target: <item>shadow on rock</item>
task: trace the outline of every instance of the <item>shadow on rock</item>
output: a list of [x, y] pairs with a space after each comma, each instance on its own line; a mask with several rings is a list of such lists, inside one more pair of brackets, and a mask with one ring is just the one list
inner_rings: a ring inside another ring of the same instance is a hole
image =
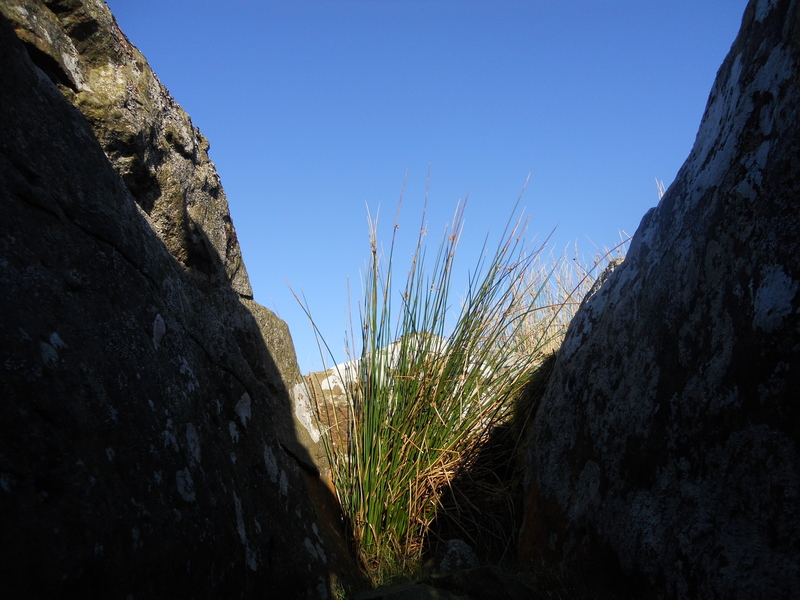
[[516, 404], [510, 420], [494, 428], [486, 441], [455, 477], [441, 498], [441, 507], [426, 539], [426, 555], [433, 556], [450, 540], [461, 539], [473, 548], [481, 562], [497, 564], [516, 561], [517, 538], [521, 521], [523, 498], [522, 476], [524, 472], [524, 452], [526, 445], [526, 432], [544, 391], [556, 357], [551, 354], [532, 374]]
[[[196, 229], [197, 245], [169, 240], [169, 215], [158, 222], [138, 209], [131, 191], [98, 142], [101, 112], [84, 116], [64, 96], [79, 104], [93, 101], [87, 85], [96, 65], [80, 49], [103, 47], [105, 39], [115, 60], [126, 56], [142, 70], [150, 70], [120, 31], [103, 2], [88, 0], [63, 6], [59, 17], [36, 1], [14, 15], [37, 17], [30, 24], [0, 20], [0, 258], [0, 507], [0, 575], [7, 589], [25, 589], [32, 596], [163, 597], [236, 597], [257, 593], [289, 598], [326, 598], [332, 577], [347, 580], [354, 572], [338, 540], [335, 498], [317, 482], [315, 461], [296, 429], [292, 401], [294, 353], [286, 325], [248, 298], [249, 286], [226, 205], [198, 220], [189, 208], [185, 215]], [[74, 54], [76, 90], [62, 90], [32, 60], [14, 30], [31, 44], [62, 43], [57, 49]], [[101, 39], [73, 41], [68, 36], [83, 19]], [[182, 170], [209, 166], [190, 152], [184, 152]], [[203, 247], [204, 261], [220, 268], [197, 268], [191, 257], [196, 247]], [[161, 103], [173, 102], [162, 87]], [[187, 144], [200, 137], [187, 131]], [[3, 15], [16, 3], [3, 4]]]

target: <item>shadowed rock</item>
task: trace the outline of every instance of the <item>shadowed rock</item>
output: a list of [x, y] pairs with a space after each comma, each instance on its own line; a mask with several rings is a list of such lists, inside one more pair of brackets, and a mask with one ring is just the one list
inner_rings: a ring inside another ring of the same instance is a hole
[[521, 545], [528, 560], [589, 562], [613, 579], [621, 575], [648, 597], [691, 598], [800, 598], [800, 401], [800, 259], [800, 114], [800, 2], [793, 0], [752, 0], [747, 7], [740, 32], [718, 74], [692, 152], [658, 207], [647, 213], [633, 239], [628, 256], [574, 318], [535, 420], [529, 449], [528, 506]]
[[197, 276], [214, 282], [229, 281], [232, 288], [243, 296], [252, 297], [252, 292], [224, 192], [214, 165], [208, 157], [209, 144], [154, 74], [143, 56], [121, 31], [106, 5], [100, 0], [5, 0], [0, 7], [0, 11], [12, 24], [33, 60], [86, 117], [106, 154], [136, 201], [148, 215], [149, 222], [175, 258]]
[[331, 572], [347, 579], [349, 566], [336, 549], [335, 517], [316, 512], [332, 499], [316, 478], [317, 467], [296, 432], [289, 388], [300, 380], [287, 325], [253, 301], [228, 209], [204, 139], [156, 79], [142, 57], [119, 30], [104, 3], [92, 0], [12, 1], [0, 3], [0, 31], [0, 304], [0, 573], [5, 590], [24, 590], [33, 597], [236, 597], [255, 594], [289, 598], [326, 598]]

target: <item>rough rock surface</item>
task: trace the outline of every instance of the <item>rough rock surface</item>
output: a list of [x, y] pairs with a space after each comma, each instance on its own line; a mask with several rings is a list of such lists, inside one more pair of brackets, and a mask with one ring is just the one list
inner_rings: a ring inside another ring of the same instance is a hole
[[548, 390], [535, 417], [529, 450], [528, 507], [521, 542], [523, 555], [532, 560], [590, 561], [605, 573], [626, 574], [650, 597], [691, 598], [800, 598], [800, 315], [800, 113], [800, 2], [793, 0], [750, 0], [740, 32], [718, 74], [692, 152], [658, 207], [647, 213], [635, 235], [626, 260], [576, 315], [561, 351]]
[[173, 256], [198, 277], [214, 282], [229, 281], [234, 290], [244, 296], [253, 297], [224, 193], [215, 167], [208, 157], [209, 144], [154, 74], [143, 56], [121, 31], [106, 5], [100, 0], [3, 0], [0, 11], [13, 25], [17, 34], [25, 44], [32, 59], [86, 117], [111, 162]]
[[4, 589], [26, 590], [33, 597], [235, 597], [270, 594], [287, 598], [325, 598], [335, 557], [328, 529], [309, 498], [327, 493], [315, 483], [315, 465], [295, 434], [288, 385], [300, 378], [286, 325], [252, 300], [235, 235], [216, 173], [206, 154], [207, 143], [156, 80], [143, 58], [121, 33], [104, 4], [93, 0], [11, 1], [0, 3], [0, 35], [0, 286], [0, 577]]
[[303, 415], [308, 404], [288, 327], [269, 310], [252, 301], [252, 291], [224, 191], [215, 167], [208, 155], [209, 143], [151, 70], [145, 58], [119, 28], [112, 14], [102, 0], [7, 0], [0, 4], [0, 13], [10, 20], [33, 61], [85, 116], [110, 161], [158, 236], [199, 287], [209, 290], [220, 286], [233, 289], [258, 323], [278, 369], [268, 375], [282, 379], [293, 408], [293, 433], [315, 462], [314, 468], [324, 467], [324, 454], [316, 431], [297, 416]]
[[[311, 373], [304, 377], [305, 385], [304, 394], [295, 394], [301, 401], [295, 402], [296, 410], [296, 416], [308, 429], [313, 440], [319, 439], [323, 431], [330, 436], [334, 447], [343, 448], [348, 444], [348, 428], [346, 424], [350, 421], [350, 401], [344, 389], [346, 385], [333, 368], [326, 371]], [[332, 486], [333, 479], [330, 466], [324, 458], [314, 456], [315, 460], [320, 466], [322, 477]], [[319, 449], [324, 452], [324, 447]], [[307, 398], [305, 403], [301, 402]]]

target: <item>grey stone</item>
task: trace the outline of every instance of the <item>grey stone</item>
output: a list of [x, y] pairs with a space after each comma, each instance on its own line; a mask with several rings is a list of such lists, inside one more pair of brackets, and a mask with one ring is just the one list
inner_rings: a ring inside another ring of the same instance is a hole
[[478, 566], [477, 558], [472, 548], [462, 540], [458, 539], [453, 539], [446, 542], [436, 554], [435, 561], [434, 571], [440, 573], [450, 573], [456, 571], [474, 568]]
[[[284, 383], [280, 392], [293, 404], [303, 400], [294, 397], [301, 380], [291, 336], [286, 325], [272, 313], [252, 300], [252, 291], [222, 185], [214, 165], [208, 157], [209, 143], [151, 70], [145, 58], [119, 28], [107, 6], [100, 0], [9, 0], [0, 4], [0, 13], [10, 21], [35, 64], [86, 117], [104, 152], [139, 206], [147, 222], [198, 286], [210, 289], [221, 287], [233, 289], [261, 329], [263, 341], [271, 350], [273, 367], [269, 377], [280, 377]], [[283, 433], [291, 445], [304, 447], [293, 454], [310, 458], [307, 465], [314, 473], [326, 467], [324, 450], [298, 419], [293, 418]], [[164, 325], [157, 315], [153, 325], [153, 344], [158, 346]]]
[[616, 257], [611, 259], [603, 270], [594, 282], [593, 284], [582, 300], [580, 305], [582, 306], [598, 291], [618, 266], [624, 262], [624, 257]]
[[528, 501], [521, 539], [522, 554], [529, 560], [589, 564], [653, 598], [800, 598], [800, 403], [796, 392], [800, 389], [800, 213], [797, 202], [800, 190], [800, 3], [795, 0], [752, 0], [745, 11], [741, 30], [718, 73], [692, 152], [658, 206], [645, 215], [624, 261], [576, 314], [558, 357], [548, 389], [535, 415], [528, 454]]
[[239, 294], [252, 298], [252, 292], [226, 199], [215, 167], [208, 157], [209, 143], [157, 78], [142, 55], [121, 31], [105, 3], [100, 0], [5, 0], [0, 5], [0, 13], [14, 25], [16, 33], [26, 45], [33, 60], [86, 117], [102, 147], [129, 190], [172, 255], [195, 276], [204, 281], [216, 282], [225, 281]]
[[314, 461], [296, 435], [289, 384], [300, 379], [286, 324], [248, 298], [249, 287], [219, 181], [206, 154], [207, 144], [155, 78], [143, 58], [119, 30], [104, 3], [93, 0], [12, 1], [0, 3], [0, 33], [0, 283], [0, 569], [4, 590], [25, 590], [31, 597], [238, 597], [263, 594], [289, 598], [325, 598], [331, 573], [345, 580], [352, 575], [331, 542], [335, 518], [319, 519], [320, 500], [332, 500], [316, 479]]

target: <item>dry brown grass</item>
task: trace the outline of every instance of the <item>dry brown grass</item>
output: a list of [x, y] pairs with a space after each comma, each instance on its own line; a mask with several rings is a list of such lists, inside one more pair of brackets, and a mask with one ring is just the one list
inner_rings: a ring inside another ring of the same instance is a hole
[[[420, 564], [431, 529], [441, 511], [447, 509], [445, 498], [478, 506], [487, 498], [502, 505], [512, 495], [518, 471], [519, 434], [511, 438], [511, 448], [488, 462], [481, 462], [496, 432], [512, 422], [515, 402], [522, 394], [533, 370], [560, 345], [570, 320], [601, 269], [613, 252], [600, 253], [588, 267], [576, 260], [543, 256], [544, 246], [532, 253], [524, 240], [526, 222], [512, 220], [498, 249], [480, 259], [452, 328], [446, 326], [451, 310], [450, 286], [453, 261], [464, 218], [461, 205], [432, 262], [426, 265], [423, 226], [408, 276], [400, 294], [392, 288], [394, 237], [386, 257], [379, 255], [374, 222], [360, 325], [362, 354], [345, 390], [346, 406], [332, 411], [319, 407], [328, 431], [325, 437], [336, 492], [350, 524], [354, 546], [367, 575], [376, 584], [413, 572]], [[470, 480], [471, 491], [460, 496], [450, 493], [458, 479]], [[503, 520], [483, 518], [484, 530], [504, 526]]]

